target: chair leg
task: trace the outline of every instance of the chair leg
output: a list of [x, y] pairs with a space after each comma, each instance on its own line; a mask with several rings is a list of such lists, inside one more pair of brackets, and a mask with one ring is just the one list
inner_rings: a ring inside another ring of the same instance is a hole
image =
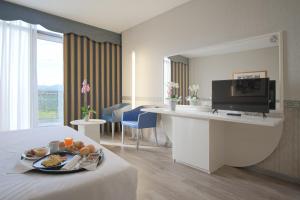
[[124, 144], [124, 126], [122, 124], [122, 144]]
[[121, 122], [118, 122], [118, 129], [120, 133], [122, 129], [121, 128]]
[[106, 128], [108, 129], [105, 129], [105, 134], [108, 135], [110, 130], [109, 131], [110, 128], [109, 123], [106, 123]]
[[114, 138], [114, 134], [115, 128], [115, 124], [116, 123], [112, 122], [112, 141]]
[[137, 139], [137, 143], [136, 148], [138, 152], [139, 149], [139, 131], [141, 131], [141, 129], [137, 129], [137, 136], [136, 134]]
[[132, 127], [131, 132], [131, 138], [134, 139], [135, 138], [134, 134], [135, 136], [134, 131], [134, 129]]
[[155, 135], [156, 145], [158, 146], [157, 132], [156, 128], [155, 126], [154, 131]]

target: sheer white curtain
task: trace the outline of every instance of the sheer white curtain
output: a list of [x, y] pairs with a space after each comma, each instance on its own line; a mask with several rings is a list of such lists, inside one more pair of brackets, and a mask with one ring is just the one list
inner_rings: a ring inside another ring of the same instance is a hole
[[23, 129], [35, 127], [37, 123], [37, 88], [36, 65], [36, 51], [37, 31], [36, 26], [20, 21], [4, 21], [0, 20], [0, 131], [7, 130]]

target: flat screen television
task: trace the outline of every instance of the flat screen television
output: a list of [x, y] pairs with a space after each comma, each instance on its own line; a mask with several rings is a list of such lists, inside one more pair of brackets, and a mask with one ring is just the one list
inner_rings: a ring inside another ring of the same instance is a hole
[[212, 81], [212, 110], [232, 110], [237, 111], [252, 112], [269, 113], [269, 78], [258, 78], [254, 79], [246, 79], [226, 80], [222, 80]]
[[269, 83], [269, 109], [271, 110], [275, 110], [276, 108], [276, 81], [274, 80], [270, 80]]

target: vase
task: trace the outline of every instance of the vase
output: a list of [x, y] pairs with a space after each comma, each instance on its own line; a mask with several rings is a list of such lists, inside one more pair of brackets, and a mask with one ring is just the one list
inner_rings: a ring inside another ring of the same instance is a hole
[[197, 106], [198, 104], [198, 99], [194, 100], [190, 100], [189, 102], [191, 106]]
[[176, 109], [177, 100], [169, 100], [169, 107], [171, 111], [175, 111]]
[[93, 112], [89, 112], [89, 119], [93, 119]]
[[89, 122], [90, 116], [89, 114], [86, 114], [83, 119], [85, 119], [83, 120], [87, 122], [88, 120]]

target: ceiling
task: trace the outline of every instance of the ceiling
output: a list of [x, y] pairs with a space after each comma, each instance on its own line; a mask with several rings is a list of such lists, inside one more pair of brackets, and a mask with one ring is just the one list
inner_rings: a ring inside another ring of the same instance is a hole
[[42, 11], [48, 13], [76, 21], [94, 26], [119, 33], [120, 33], [134, 26], [172, 9], [191, 0], [7, 0], [7, 1]]

